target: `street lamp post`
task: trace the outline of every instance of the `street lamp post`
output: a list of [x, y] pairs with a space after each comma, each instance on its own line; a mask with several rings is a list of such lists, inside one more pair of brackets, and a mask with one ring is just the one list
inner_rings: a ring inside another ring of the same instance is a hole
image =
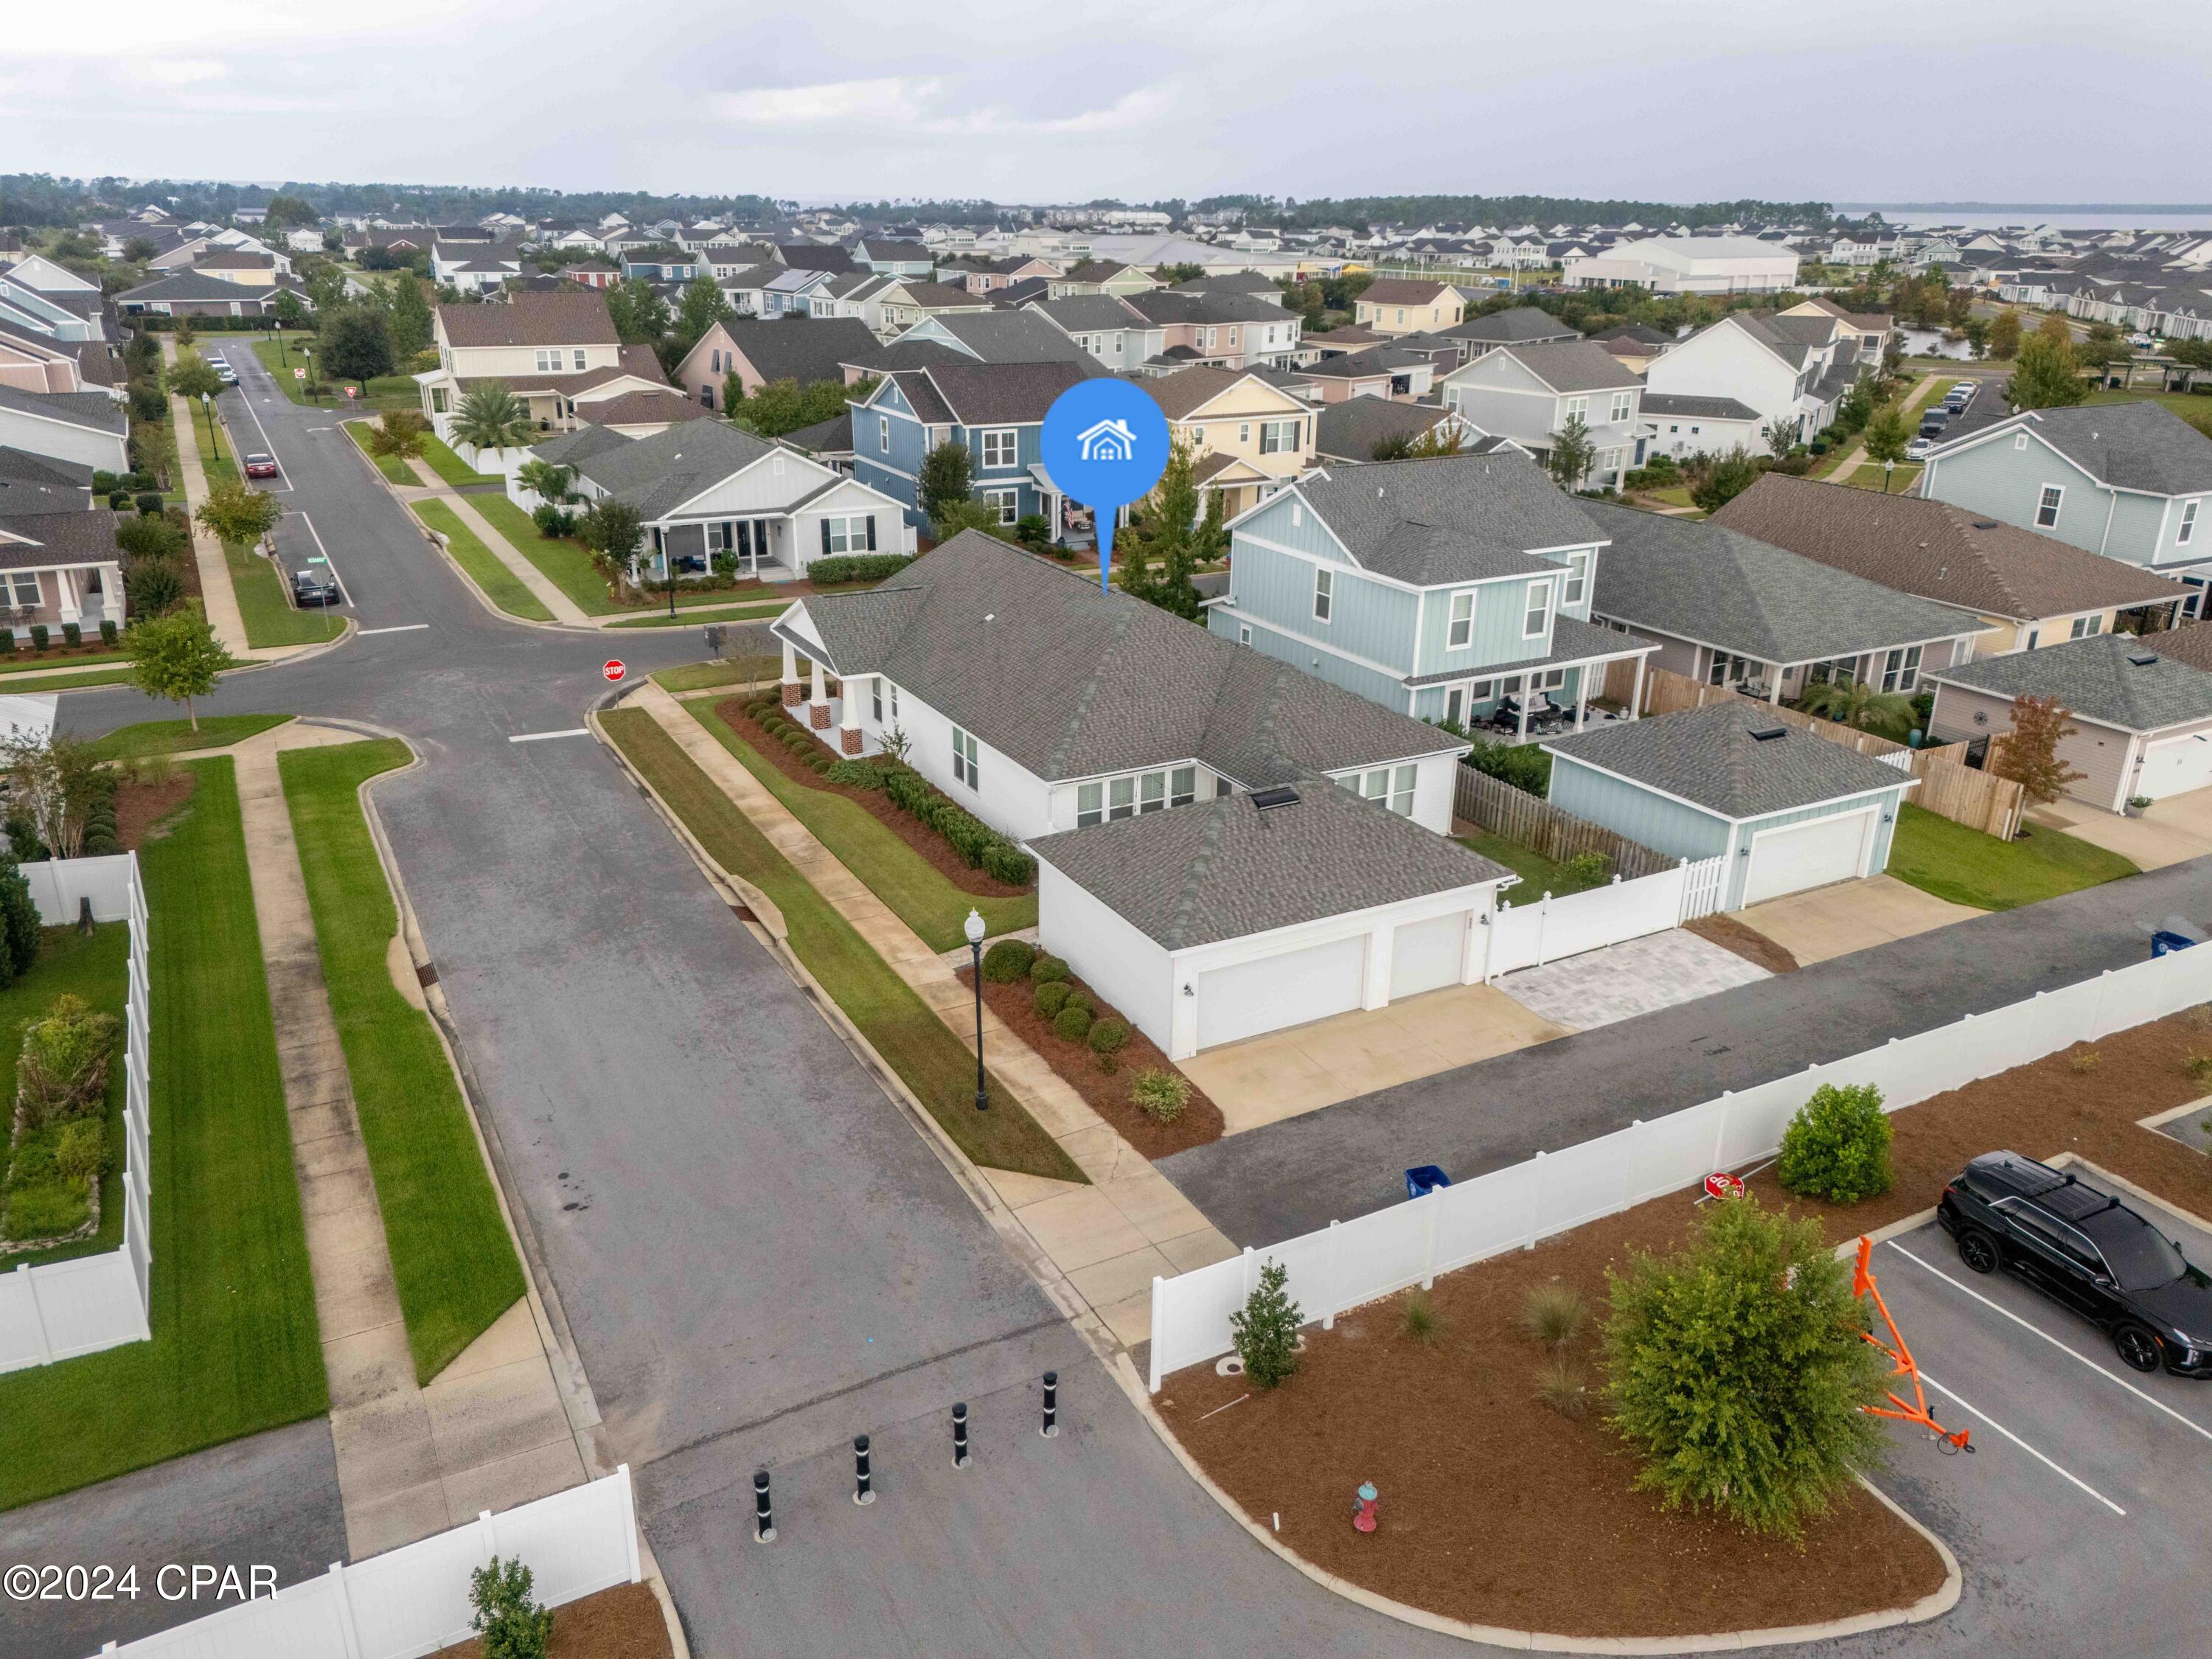
[[980, 1111], [988, 1110], [982, 1043], [981, 948], [986, 932], [986, 925], [978, 910], [972, 908], [963, 926], [963, 933], [970, 948], [975, 980], [976, 1048], [975, 1109]]
[[1884, 471], [1884, 489], [1885, 494], [1890, 493], [1892, 477], [1896, 464], [1893, 459], [1887, 460], [1883, 463]]
[[211, 394], [204, 392], [201, 395], [204, 415], [208, 428], [210, 447], [215, 447], [215, 429], [212, 417], [211, 403]]

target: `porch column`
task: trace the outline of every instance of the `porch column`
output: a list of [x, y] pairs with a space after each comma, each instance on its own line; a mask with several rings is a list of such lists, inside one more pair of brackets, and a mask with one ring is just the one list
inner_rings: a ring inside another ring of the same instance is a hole
[[125, 595], [122, 578], [122, 567], [118, 562], [101, 566], [105, 618], [116, 623], [119, 629], [124, 623]]
[[1533, 687], [1534, 675], [1523, 674], [1518, 678], [1517, 741], [1525, 743], [1528, 734], [1530, 702], [1534, 694]]
[[1395, 934], [1395, 924], [1382, 924], [1370, 933], [1364, 973], [1362, 1009], [1373, 1010], [1387, 1007], [1390, 1000]]
[[1577, 690], [1576, 696], [1574, 728], [1578, 733], [1585, 729], [1589, 684], [1591, 665], [1586, 664], [1577, 670]]
[[842, 684], [839, 741], [841, 753], [848, 757], [857, 757], [862, 753], [862, 736], [860, 720], [863, 682], [847, 678]]
[[63, 568], [56, 571], [59, 621], [64, 624], [80, 622], [82, 615], [80, 592], [81, 577], [76, 569]]
[[826, 732], [830, 726], [830, 712], [827, 702], [826, 678], [819, 662], [810, 656], [808, 661], [809, 726], [815, 732]]
[[1641, 702], [1644, 691], [1646, 668], [1649, 659], [1649, 653], [1640, 653], [1634, 659], [1635, 666], [1629, 718], [1632, 720], [1641, 719]]
[[795, 649], [788, 641], [782, 641], [781, 647], [781, 700], [785, 708], [795, 708], [801, 700], [801, 690]]

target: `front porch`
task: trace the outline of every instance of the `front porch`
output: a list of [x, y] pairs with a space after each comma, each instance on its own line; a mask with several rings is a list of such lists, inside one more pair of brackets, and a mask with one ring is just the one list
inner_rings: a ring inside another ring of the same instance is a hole
[[[1633, 720], [1642, 703], [1648, 659], [1659, 644], [1571, 617], [1554, 619], [1552, 652], [1542, 659], [1415, 677], [1404, 682], [1413, 690], [1412, 714], [1494, 741], [1516, 744], [1535, 742], [1617, 719]], [[1623, 698], [1607, 696], [1607, 680], [1617, 665], [1627, 672], [1629, 695]]]
[[634, 562], [636, 580], [697, 582], [719, 574], [775, 582], [797, 581], [804, 574], [794, 522], [789, 514], [764, 514], [711, 520], [667, 522], [649, 526], [653, 549]]
[[0, 624], [21, 634], [39, 624], [58, 629], [74, 624], [95, 635], [104, 622], [113, 622], [119, 629], [125, 622], [125, 592], [119, 562], [69, 565], [45, 564], [0, 568]]

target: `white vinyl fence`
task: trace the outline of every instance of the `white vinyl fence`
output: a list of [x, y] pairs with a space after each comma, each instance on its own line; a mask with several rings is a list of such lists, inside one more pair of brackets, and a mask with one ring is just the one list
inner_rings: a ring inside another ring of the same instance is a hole
[[1171, 1279], [1153, 1279], [1150, 1385], [1157, 1392], [1167, 1373], [1231, 1352], [1230, 1315], [1243, 1305], [1268, 1260], [1288, 1269], [1287, 1291], [1308, 1316], [1328, 1326], [1340, 1311], [1453, 1270], [1697, 1183], [1705, 1173], [1748, 1165], [1773, 1152], [1795, 1112], [1820, 1084], [1876, 1085], [1892, 1111], [2059, 1050], [2212, 1000], [2212, 945], [2151, 959], [1771, 1082], [1486, 1174], [1414, 1200]]
[[1717, 903], [1721, 858], [1692, 863], [1686, 860], [1671, 868], [1632, 880], [1615, 877], [1605, 885], [1557, 898], [1547, 893], [1520, 904], [1501, 901], [1491, 924], [1492, 930], [1486, 972], [1487, 979], [1677, 927], [1684, 921], [1709, 913]]
[[129, 923], [124, 1067], [125, 1153], [121, 1176], [124, 1243], [118, 1249], [0, 1273], [0, 1372], [46, 1364], [151, 1338], [148, 1313], [150, 1276], [149, 1106], [148, 915], [135, 853], [21, 866], [46, 924], [75, 922], [82, 898], [90, 898], [95, 920]]
[[520, 1560], [532, 1572], [532, 1598], [552, 1607], [617, 1585], [639, 1582], [641, 1574], [631, 1481], [626, 1463], [615, 1474], [496, 1515], [485, 1511], [474, 1522], [353, 1565], [335, 1564], [323, 1575], [121, 1647], [109, 1644], [100, 1654], [157, 1659], [416, 1659], [471, 1636], [471, 1575], [495, 1556]]

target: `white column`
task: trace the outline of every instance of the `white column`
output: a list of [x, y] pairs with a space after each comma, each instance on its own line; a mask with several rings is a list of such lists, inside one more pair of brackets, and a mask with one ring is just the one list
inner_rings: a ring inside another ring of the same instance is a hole
[[1577, 672], [1577, 690], [1576, 697], [1574, 728], [1578, 733], [1585, 728], [1589, 684], [1593, 665], [1585, 664]]
[[1646, 668], [1649, 659], [1647, 653], [1636, 656], [1633, 685], [1629, 716], [1632, 720], [1641, 719], [1640, 707], [1644, 684]]
[[105, 619], [113, 621], [118, 628], [124, 623], [125, 595], [122, 578], [122, 567], [118, 562], [101, 566]]
[[842, 695], [840, 703], [840, 754], [846, 757], [859, 757], [863, 748], [860, 713], [867, 682], [848, 678], [842, 681]]
[[1390, 1000], [1390, 984], [1395, 933], [1395, 925], [1382, 923], [1371, 932], [1364, 970], [1362, 1008], [1370, 1010], [1386, 1008]]
[[1518, 741], [1525, 742], [1528, 736], [1529, 705], [1534, 695], [1534, 675], [1525, 673], [1518, 678], [1517, 714]]
[[59, 619], [64, 624], [79, 622], [82, 615], [79, 574], [75, 569], [64, 568], [56, 571]]
[[807, 660], [808, 678], [809, 726], [817, 732], [827, 732], [830, 724], [826, 688], [826, 678], [819, 662], [810, 656]]
[[797, 654], [793, 646], [788, 640], [781, 641], [781, 678], [787, 684], [795, 683], [798, 679]]

